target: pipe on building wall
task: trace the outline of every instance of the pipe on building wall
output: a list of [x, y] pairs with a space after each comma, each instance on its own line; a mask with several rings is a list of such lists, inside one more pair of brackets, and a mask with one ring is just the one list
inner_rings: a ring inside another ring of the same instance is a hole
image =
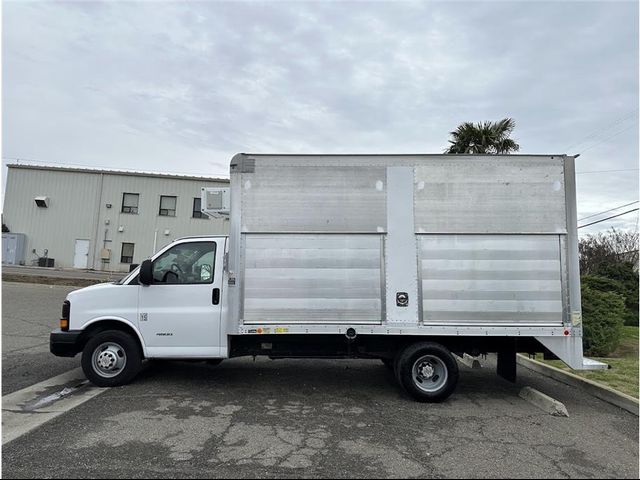
[[[98, 191], [96, 203], [96, 207], [95, 220], [96, 223], [95, 228], [95, 232], [93, 240], [92, 269], [102, 269], [102, 261], [98, 252], [98, 234], [100, 226], [100, 209], [102, 197], [104, 174], [100, 172], [100, 185]], [[101, 265], [96, 268], [96, 263], [98, 260]]]
[[[102, 257], [102, 252], [100, 255], [101, 269], [104, 270], [107, 268], [105, 268], [107, 263], [108, 263], [110, 267], [112, 264], [112, 260], [113, 252], [111, 252], [111, 255], [108, 261], [103, 260]], [[104, 236], [103, 241], [103, 249], [107, 249], [107, 243], [109, 242], [108, 237], [109, 228], [105, 228]]]

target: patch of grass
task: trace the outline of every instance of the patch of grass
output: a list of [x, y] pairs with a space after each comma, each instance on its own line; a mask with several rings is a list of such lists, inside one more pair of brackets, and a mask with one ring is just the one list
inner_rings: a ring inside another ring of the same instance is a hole
[[[639, 339], [639, 328], [636, 326], [625, 326], [623, 329], [623, 339], [628, 340], [635, 340], [637, 344], [637, 342]], [[636, 347], [638, 346], [636, 343]]]
[[562, 362], [558, 360], [539, 360], [556, 367], [568, 371], [593, 381], [600, 383], [637, 398], [639, 397], [639, 362], [638, 358], [639, 348], [639, 328], [636, 326], [625, 326], [623, 329], [623, 335], [619, 347], [609, 357], [596, 359], [608, 364], [611, 368], [607, 370], [581, 371], [573, 371]]

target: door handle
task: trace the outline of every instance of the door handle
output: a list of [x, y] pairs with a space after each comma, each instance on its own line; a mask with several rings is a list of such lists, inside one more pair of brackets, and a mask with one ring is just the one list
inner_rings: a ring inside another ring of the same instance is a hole
[[218, 305], [220, 301], [220, 289], [218, 288], [214, 288], [212, 294], [212, 304], [214, 305]]

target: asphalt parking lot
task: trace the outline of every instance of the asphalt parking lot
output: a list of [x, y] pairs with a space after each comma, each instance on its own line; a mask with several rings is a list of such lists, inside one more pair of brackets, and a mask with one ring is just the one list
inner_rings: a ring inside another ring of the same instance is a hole
[[21, 283], [2, 283], [2, 396], [54, 376], [79, 366], [79, 358], [71, 359], [55, 357], [49, 353], [49, 333], [58, 326], [62, 303], [67, 293], [75, 289], [75, 287]]
[[[446, 403], [429, 405], [415, 403], [399, 390], [389, 371], [376, 361], [364, 361], [233, 359], [215, 368], [202, 363], [155, 362], [148, 365], [134, 384], [104, 391], [85, 403], [3, 446], [3, 476], [7, 478], [44, 477], [194, 478], [247, 477], [321, 477], [325, 478], [380, 477], [638, 478], [638, 420], [637, 416], [522, 368], [517, 386], [496, 377], [489, 359], [479, 371], [462, 366], [458, 390]], [[49, 330], [54, 327], [67, 288], [5, 283], [3, 289], [3, 395], [78, 366], [78, 359], [58, 359], [45, 353]], [[518, 397], [519, 390], [527, 384], [565, 403], [571, 417], [552, 417]]]

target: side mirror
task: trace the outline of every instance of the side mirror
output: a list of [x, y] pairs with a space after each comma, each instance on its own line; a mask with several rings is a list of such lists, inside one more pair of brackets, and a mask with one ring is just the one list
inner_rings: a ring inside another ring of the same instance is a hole
[[152, 261], [148, 259], [144, 260], [140, 266], [139, 277], [139, 283], [145, 285], [149, 285], [153, 283]]

